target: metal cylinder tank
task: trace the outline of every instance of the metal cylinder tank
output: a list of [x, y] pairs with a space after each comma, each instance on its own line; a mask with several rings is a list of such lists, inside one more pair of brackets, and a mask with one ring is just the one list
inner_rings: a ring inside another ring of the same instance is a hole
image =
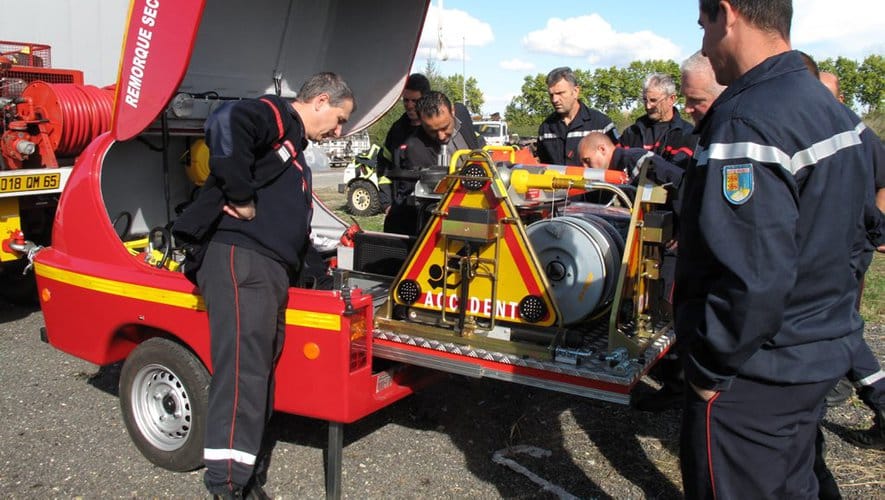
[[586, 318], [609, 303], [614, 296], [625, 238], [621, 230], [602, 218], [592, 214], [575, 214], [535, 222], [527, 227], [527, 233], [532, 246], [540, 261], [566, 324], [574, 324]]

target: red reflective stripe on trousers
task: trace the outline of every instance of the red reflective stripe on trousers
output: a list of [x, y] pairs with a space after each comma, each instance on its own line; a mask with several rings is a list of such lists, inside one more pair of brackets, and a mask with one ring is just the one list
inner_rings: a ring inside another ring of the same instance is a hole
[[[717, 497], [714, 475], [712, 456], [711, 422], [711, 418], [712, 406], [714, 402], [718, 397], [720, 393], [718, 392], [707, 401], [706, 416], [706, 440], [708, 465], [711, 487], [714, 499]], [[689, 390], [694, 390], [690, 386]]]
[[[229, 449], [234, 450], [234, 437], [236, 425], [236, 419], [238, 404], [239, 382], [240, 333], [240, 321], [239, 298], [234, 259], [235, 246], [231, 246], [230, 253], [230, 269], [233, 289], [234, 293], [234, 300], [236, 323], [235, 373], [233, 409], [229, 442]], [[228, 458], [228, 480], [232, 488], [232, 466], [233, 460]]]

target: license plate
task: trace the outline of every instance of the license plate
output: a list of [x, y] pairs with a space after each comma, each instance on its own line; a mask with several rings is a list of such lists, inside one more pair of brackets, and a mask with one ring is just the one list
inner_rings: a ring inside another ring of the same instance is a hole
[[8, 176], [0, 176], [0, 193], [10, 193], [30, 191], [52, 190], [60, 188], [61, 178], [61, 174], [56, 172], [51, 173], [42, 173]]

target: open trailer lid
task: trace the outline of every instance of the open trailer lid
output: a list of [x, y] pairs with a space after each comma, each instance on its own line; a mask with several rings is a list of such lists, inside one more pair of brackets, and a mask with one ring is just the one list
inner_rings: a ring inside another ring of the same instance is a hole
[[150, 125], [177, 92], [224, 98], [254, 97], [274, 92], [278, 85], [282, 96], [292, 97], [305, 79], [318, 72], [329, 71], [341, 74], [351, 87], [357, 99], [357, 107], [344, 133], [361, 130], [375, 121], [393, 105], [399, 97], [414, 57], [429, 1], [375, 0], [332, 0], [320, 2], [309, 0], [132, 0], [117, 85], [112, 134], [117, 141], [132, 138]]

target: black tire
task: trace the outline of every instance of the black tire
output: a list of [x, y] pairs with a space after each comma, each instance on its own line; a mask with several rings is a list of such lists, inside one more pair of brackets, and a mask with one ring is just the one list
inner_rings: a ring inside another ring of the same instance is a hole
[[202, 466], [203, 447], [210, 377], [206, 369], [196, 356], [178, 343], [164, 338], [152, 338], [137, 346], [126, 360], [122, 368], [119, 385], [119, 392], [122, 412], [125, 424], [131, 438], [138, 449], [149, 461], [167, 470], [179, 472], [191, 471]]
[[357, 179], [348, 184], [346, 192], [346, 202], [347, 210], [352, 214], [358, 216], [370, 216], [375, 215], [381, 212], [381, 205], [380, 196], [376, 187], [370, 181]]

